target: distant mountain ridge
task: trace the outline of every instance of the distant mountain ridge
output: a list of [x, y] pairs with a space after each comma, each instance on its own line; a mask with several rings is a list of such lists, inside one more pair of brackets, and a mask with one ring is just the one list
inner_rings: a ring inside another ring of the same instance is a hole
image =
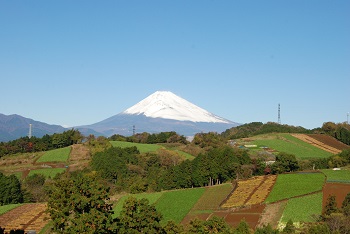
[[45, 134], [49, 134], [60, 133], [66, 130], [68, 130], [59, 125], [52, 125], [48, 124], [28, 118], [26, 118], [16, 114], [8, 115], [0, 114], [0, 142], [4, 142], [17, 139], [21, 137], [28, 136], [29, 132], [29, 124], [32, 124], [32, 136], [41, 137], [45, 135]]
[[211, 131], [220, 133], [225, 130], [239, 125], [239, 124], [213, 114], [168, 91], [157, 91], [139, 102], [133, 106], [118, 114], [97, 123], [89, 125], [75, 127], [80, 130], [88, 132], [90, 130], [103, 133], [105, 135], [110, 136], [114, 134], [118, 134], [128, 136], [133, 134], [134, 126], [137, 133], [146, 132], [153, 133], [169, 131], [174, 131], [182, 135], [191, 136], [201, 132], [207, 132]]
[[[201, 132], [216, 132], [220, 133], [226, 130], [241, 125], [223, 118], [209, 112], [168, 91], [157, 91], [124, 111], [118, 114], [96, 123], [89, 125], [73, 127], [86, 136], [92, 134], [96, 136], [104, 135], [105, 136], [110, 136], [114, 134], [118, 134], [128, 136], [132, 135], [134, 131], [137, 133], [147, 132], [154, 133], [174, 131], [181, 135], [192, 136]], [[69, 129], [58, 125], [52, 125], [14, 114], [10, 115], [0, 114], [0, 142], [14, 140], [23, 137], [28, 136], [29, 130], [29, 124], [32, 124], [32, 136], [41, 137], [48, 134], [60, 133]]]

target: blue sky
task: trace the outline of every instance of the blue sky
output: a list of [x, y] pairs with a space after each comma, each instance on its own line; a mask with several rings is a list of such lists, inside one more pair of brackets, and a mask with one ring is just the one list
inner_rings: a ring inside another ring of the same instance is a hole
[[311, 0], [267, 1], [211, 1], [202, 0], [186, 1], [131, 1], [5, 1], [0, 1], [0, 114], [15, 114], [52, 124], [75, 126], [95, 123], [121, 112], [158, 90], [168, 90], [217, 115], [240, 123], [277, 121], [277, 106], [281, 104], [281, 123], [311, 128], [320, 127], [326, 121], [345, 122], [350, 108], [350, 1]]

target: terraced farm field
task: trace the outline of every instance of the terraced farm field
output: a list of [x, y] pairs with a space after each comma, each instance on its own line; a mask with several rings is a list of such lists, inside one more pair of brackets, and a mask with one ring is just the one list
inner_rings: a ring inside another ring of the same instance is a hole
[[46, 208], [46, 203], [36, 203], [34, 204], [25, 204], [13, 209], [8, 212], [4, 214], [0, 215], [0, 226], [6, 229], [4, 231], [9, 231], [13, 229], [23, 229], [27, 232], [34, 229], [38, 234], [49, 221], [47, 213], [45, 212]]
[[54, 178], [57, 174], [62, 173], [66, 171], [66, 168], [42, 168], [44, 169], [40, 169], [30, 170], [30, 171], [28, 175], [29, 176], [36, 174], [40, 174], [45, 176], [47, 178]]
[[322, 134], [306, 134], [309, 136], [323, 143], [324, 144], [328, 145], [339, 150], [349, 149], [350, 147], [350, 146], [347, 145], [343, 143], [328, 135]]
[[276, 182], [272, 190], [266, 200], [267, 203], [269, 203], [304, 195], [305, 195], [321, 191], [323, 186], [325, 182], [325, 175], [322, 173], [297, 173], [295, 174], [282, 174], [278, 175]]
[[283, 213], [281, 220], [282, 223], [287, 223], [290, 218], [294, 222], [316, 222], [315, 217], [316, 217], [322, 214], [322, 199], [323, 195], [322, 192], [318, 192], [320, 193], [317, 193], [300, 197], [289, 199]]
[[325, 207], [327, 200], [330, 195], [334, 195], [336, 199], [336, 201], [338, 208], [341, 208], [342, 203], [345, 197], [349, 192], [350, 194], [350, 184], [344, 183], [326, 183], [323, 189], [323, 207]]
[[71, 147], [67, 147], [63, 148], [52, 150], [45, 152], [45, 154], [38, 159], [37, 162], [64, 162], [68, 161], [69, 155], [71, 151]]
[[256, 177], [246, 180], [238, 181], [236, 189], [232, 192], [229, 198], [222, 204], [221, 208], [229, 208], [238, 207], [263, 203], [270, 191], [275, 182], [276, 176], [272, 175], [268, 176], [262, 176]]
[[328, 157], [332, 155], [332, 153], [325, 151], [296, 138], [289, 134], [284, 134], [268, 134], [256, 136], [251, 138], [252, 140], [251, 144], [257, 145], [259, 147], [267, 147], [276, 151], [280, 152], [284, 152], [288, 153], [293, 154], [298, 158], [302, 159], [315, 158], [324, 158]]
[[194, 206], [191, 211], [191, 213], [201, 213], [215, 210], [220, 208], [220, 205], [222, 201], [226, 199], [230, 194], [231, 193], [233, 188], [232, 184], [224, 184], [222, 185], [218, 185], [214, 186], [206, 187], [204, 193], [197, 202]]
[[325, 169], [320, 171], [326, 175], [327, 179], [327, 182], [333, 182], [346, 183], [350, 183], [350, 170], [346, 169], [339, 170]]
[[162, 146], [155, 144], [149, 144], [135, 143], [131, 142], [117, 141], [110, 141], [111, 145], [115, 147], [119, 147], [123, 148], [136, 146], [137, 148], [140, 152], [141, 153], [154, 152], [161, 148], [163, 148]]
[[159, 212], [162, 213], [163, 217], [162, 223], [166, 223], [167, 221], [172, 220], [178, 223], [187, 215], [194, 205], [202, 195], [205, 189], [203, 188], [196, 188], [192, 189], [175, 190], [156, 193], [148, 193], [133, 195], [128, 195], [121, 198], [113, 209], [116, 213], [120, 214], [123, 204], [127, 197], [128, 196], [134, 196], [139, 199], [146, 198], [150, 200], [150, 204], [154, 204]]
[[341, 152], [341, 150], [333, 147], [320, 141], [315, 138], [305, 134], [290, 134], [293, 136], [303, 141], [319, 148], [325, 151], [329, 152], [333, 154], [337, 154]]

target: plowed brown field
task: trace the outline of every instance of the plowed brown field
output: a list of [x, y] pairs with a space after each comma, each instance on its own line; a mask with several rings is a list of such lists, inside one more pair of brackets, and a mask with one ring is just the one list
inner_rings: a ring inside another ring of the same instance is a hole
[[8, 232], [13, 229], [24, 229], [26, 233], [31, 230], [35, 230], [38, 234], [42, 228], [49, 222], [49, 215], [45, 212], [47, 207], [46, 203], [36, 203], [34, 204], [25, 204], [14, 209], [0, 216], [0, 226]]
[[[321, 149], [334, 154], [337, 154], [341, 152], [341, 150], [332, 146], [328, 144], [329, 142], [331, 145], [332, 141], [328, 139], [328, 143], [327, 143], [325, 143], [321, 141], [316, 139], [316, 138], [309, 135], [303, 134], [290, 134], [293, 136], [303, 141]], [[312, 134], [315, 135], [320, 135], [318, 134]], [[334, 141], [333, 143], [335, 144]], [[326, 140], [325, 142], [327, 142]]]
[[340, 150], [349, 149], [350, 147], [350, 146], [347, 145], [343, 143], [328, 135], [322, 134], [309, 134], [307, 135], [323, 143], [332, 147]]
[[341, 208], [342, 203], [345, 197], [349, 192], [350, 194], [350, 184], [342, 183], [326, 183], [323, 189], [323, 207], [325, 207], [327, 200], [327, 198], [331, 195], [335, 195], [338, 208]]
[[215, 216], [224, 218], [225, 222], [232, 227], [236, 227], [243, 220], [245, 220], [252, 229], [255, 229], [259, 222], [260, 217], [262, 213], [265, 208], [265, 205], [255, 205], [255, 206], [243, 208], [244, 209], [238, 209], [234, 211], [228, 210], [221, 210], [215, 211], [211, 213], [205, 213], [199, 214], [187, 215], [182, 222], [182, 224], [187, 224], [192, 220], [196, 218], [202, 220], [207, 220]]

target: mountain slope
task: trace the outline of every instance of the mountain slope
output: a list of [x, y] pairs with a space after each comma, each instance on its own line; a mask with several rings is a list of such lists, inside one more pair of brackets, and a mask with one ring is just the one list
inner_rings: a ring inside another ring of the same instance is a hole
[[0, 141], [8, 141], [16, 139], [23, 137], [28, 136], [29, 130], [29, 124], [32, 124], [32, 136], [41, 137], [47, 134], [59, 133], [65, 131], [66, 129], [59, 125], [52, 125], [37, 121], [14, 114], [12, 115], [8, 115], [0, 114]]
[[168, 91], [157, 91], [144, 99], [135, 105], [120, 113], [107, 119], [91, 125], [76, 127], [79, 129], [91, 129], [95, 131], [100, 132], [108, 136], [115, 134], [128, 135], [132, 135], [134, 125], [136, 132], [146, 132], [153, 133], [165, 131], [174, 131], [182, 135], [190, 136], [200, 132], [207, 132], [211, 131], [220, 132], [224, 131], [229, 128], [240, 125], [239, 124], [215, 115], [207, 111]]
[[226, 123], [230, 123], [230, 121], [226, 120], [207, 111], [168, 91], [157, 91], [133, 106], [124, 111], [123, 114], [137, 115], [142, 114], [147, 117], [169, 119], [182, 121], [201, 122]]

